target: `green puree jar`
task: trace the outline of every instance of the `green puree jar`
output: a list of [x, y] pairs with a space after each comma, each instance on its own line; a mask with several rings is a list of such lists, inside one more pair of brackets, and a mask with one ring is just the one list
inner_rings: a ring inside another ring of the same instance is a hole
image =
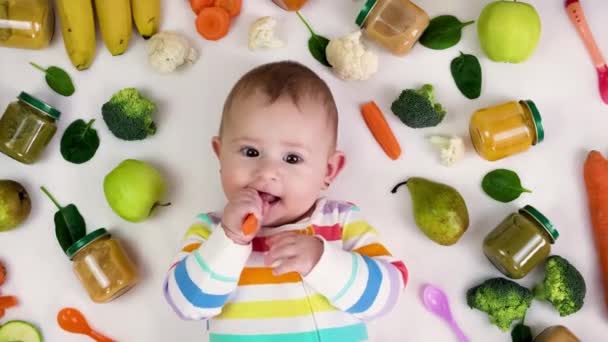
[[485, 254], [495, 267], [508, 277], [516, 279], [522, 278], [526, 275], [537, 265], [542, 262], [550, 255], [551, 245], [557, 240], [559, 233], [544, 215], [530, 205], [526, 205], [517, 212], [509, 215], [492, 231], [486, 237], [483, 244], [483, 249]]
[[42, 101], [22, 91], [16, 101], [9, 104], [0, 120], [0, 151], [16, 160], [26, 164], [31, 164], [36, 161], [54, 135], [57, 129], [56, 122], [60, 116], [61, 112]]

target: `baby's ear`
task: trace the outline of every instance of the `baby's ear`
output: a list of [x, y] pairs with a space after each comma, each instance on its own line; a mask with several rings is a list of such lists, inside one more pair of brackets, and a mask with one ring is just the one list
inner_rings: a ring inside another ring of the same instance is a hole
[[346, 159], [345, 154], [341, 151], [337, 150], [331, 154], [328, 159], [327, 164], [327, 168], [325, 180], [326, 183], [331, 183], [335, 179], [345, 166]]
[[220, 154], [221, 142], [220, 138], [218, 136], [214, 136], [211, 141], [213, 150], [216, 156], [219, 158]]

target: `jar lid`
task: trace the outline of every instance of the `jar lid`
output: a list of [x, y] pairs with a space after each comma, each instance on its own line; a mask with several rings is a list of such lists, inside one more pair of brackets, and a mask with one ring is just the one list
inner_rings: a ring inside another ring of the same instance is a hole
[[544, 128], [543, 128], [541, 116], [537, 107], [533, 101], [531, 100], [525, 100], [524, 102], [527, 106], [532, 114], [533, 120], [535, 125], [536, 133], [536, 140], [535, 144], [542, 142], [544, 138]]
[[100, 228], [88, 234], [82, 238], [78, 240], [67, 249], [66, 253], [71, 260], [79, 251], [98, 239], [106, 236], [110, 236], [110, 235], [105, 228]]
[[376, 4], [377, 0], [367, 0], [363, 6], [356, 19], [356, 23], [358, 26], [362, 26], [365, 21], [365, 20], [374, 6]]
[[518, 211], [523, 212], [528, 214], [544, 228], [549, 234], [552, 240], [551, 243], [553, 243], [557, 240], [559, 236], [559, 232], [555, 228], [548, 218], [546, 217], [540, 212], [535, 208], [530, 205], [526, 205]]
[[56, 120], [58, 120], [61, 114], [61, 112], [44, 102], [32, 96], [27, 93], [22, 91], [18, 97], [18, 99], [41, 111], [45, 113], [49, 116]]

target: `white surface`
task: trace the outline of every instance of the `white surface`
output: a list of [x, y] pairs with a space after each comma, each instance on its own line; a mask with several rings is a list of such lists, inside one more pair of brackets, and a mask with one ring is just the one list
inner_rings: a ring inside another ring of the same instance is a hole
[[[312, 67], [330, 84], [340, 109], [340, 146], [348, 156], [347, 168], [330, 190], [330, 196], [356, 202], [379, 231], [392, 252], [406, 262], [412, 276], [409, 285], [393, 313], [370, 324], [371, 341], [455, 341], [445, 324], [425, 310], [419, 298], [420, 285], [428, 281], [447, 290], [455, 317], [473, 341], [510, 341], [510, 336], [490, 324], [485, 314], [467, 308], [464, 291], [486, 278], [500, 275], [481, 253], [483, 236], [509, 213], [530, 202], [550, 218], [562, 235], [552, 251], [568, 258], [585, 276], [589, 290], [585, 307], [578, 313], [563, 319], [547, 305], [535, 301], [528, 313], [528, 321], [535, 333], [552, 324], [566, 324], [584, 341], [603, 341], [608, 334], [605, 309], [590, 229], [581, 169], [587, 150], [594, 148], [607, 153], [608, 107], [600, 102], [595, 72], [583, 45], [565, 14], [561, 1], [533, 1], [543, 20], [542, 39], [534, 56], [522, 65], [495, 64], [481, 54], [474, 26], [466, 28], [460, 45], [440, 52], [418, 46], [405, 58], [392, 57], [373, 44], [368, 45], [380, 53], [380, 71], [369, 82], [343, 83], [311, 57], [305, 45], [309, 35], [294, 14], [284, 12], [267, 0], [247, 0], [228, 37], [216, 43], [202, 40], [194, 31], [194, 17], [185, 1], [164, 1], [162, 29], [184, 31], [198, 47], [202, 57], [194, 66], [167, 76], [156, 75], [145, 62], [145, 41], [134, 34], [130, 48], [124, 56], [111, 57], [98, 37], [97, 57], [89, 71], [76, 72], [65, 53], [59, 28], [50, 48], [42, 51], [0, 49], [0, 107], [4, 107], [23, 89], [46, 100], [63, 111], [59, 132], [39, 163], [29, 167], [0, 155], [0, 178], [20, 180], [29, 190], [34, 204], [30, 218], [20, 229], [0, 235], [0, 258], [9, 267], [9, 278], [1, 293], [18, 295], [20, 307], [9, 310], [3, 320], [24, 319], [39, 325], [47, 341], [88, 341], [86, 337], [64, 333], [56, 324], [56, 314], [64, 305], [79, 308], [96, 328], [119, 341], [206, 341], [202, 322], [181, 322], [165, 303], [160, 286], [182, 235], [197, 213], [222, 207], [224, 202], [218, 178], [218, 167], [208, 141], [217, 129], [224, 97], [238, 77], [254, 66], [271, 60], [294, 59]], [[108, 304], [93, 304], [81, 287], [54, 236], [52, 204], [37, 188], [44, 183], [61, 203], [76, 203], [91, 229], [105, 225], [126, 245], [142, 273], [141, 282], [127, 294]], [[438, 155], [423, 138], [430, 133], [452, 133], [467, 137], [468, 117], [478, 108], [531, 97], [542, 111], [547, 140], [526, 153], [493, 163], [483, 160], [470, 149], [463, 161], [451, 169], [439, 165]], [[411, 202], [405, 189], [392, 196], [389, 191], [394, 184], [410, 176], [423, 176], [455, 186], [467, 200], [471, 221], [468, 232], [452, 247], [440, 247], [423, 236], [413, 223]], [[154, 162], [169, 178], [171, 208], [159, 210], [146, 223], [134, 224], [123, 221], [109, 209], [102, 192], [102, 178], [126, 157]], [[114, 91], [133, 85], [158, 102], [158, 134], [142, 142], [123, 142], [112, 136], [100, 116], [100, 107]], [[390, 104], [402, 88], [420, 86], [424, 81], [436, 85], [437, 98], [448, 108], [448, 117], [436, 128], [414, 130], [402, 125], [390, 111]], [[58, 142], [65, 127], [76, 118], [98, 118], [95, 126], [101, 137], [101, 147], [92, 161], [78, 167], [61, 159]], [[338, 0], [330, 1], [312, 0], [302, 11], [317, 31], [332, 38], [355, 30], [354, 19], [362, 1]], [[405, 151], [399, 161], [390, 161], [377, 146], [360, 117], [358, 104], [373, 99], [382, 107]], [[507, 205], [489, 199], [478, 186], [487, 171], [501, 167], [515, 169], [532, 192]], [[461, 95], [450, 76], [449, 64], [459, 50], [479, 56], [484, 73], [482, 97], [472, 102]], [[278, 35], [289, 43], [286, 49], [254, 53], [246, 49], [248, 25], [262, 15], [276, 16], [283, 31]], [[28, 61], [65, 67], [72, 75], [78, 90], [68, 99], [51, 93], [41, 73], [28, 65]], [[487, 0], [418, 0], [431, 16], [450, 13], [463, 20], [476, 18]], [[600, 47], [608, 54], [607, 1], [585, 0], [584, 7]], [[519, 283], [530, 286], [543, 276], [538, 269]]]

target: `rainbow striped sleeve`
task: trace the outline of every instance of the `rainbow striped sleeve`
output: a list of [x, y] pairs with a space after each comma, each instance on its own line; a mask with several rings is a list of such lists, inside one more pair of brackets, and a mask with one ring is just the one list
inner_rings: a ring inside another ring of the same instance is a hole
[[[221, 311], [230, 294], [236, 289], [239, 276], [251, 252], [251, 245], [245, 246], [235, 244], [225, 235], [224, 231], [214, 219], [207, 215], [203, 214], [199, 216], [202, 221], [191, 226], [186, 233], [182, 242], [182, 246], [175, 262], [169, 270], [164, 283], [164, 292], [167, 302], [182, 319], [195, 320], [206, 319], [218, 315]], [[213, 230], [209, 227], [218, 227]]]
[[340, 214], [341, 230], [341, 240], [337, 241], [324, 240], [324, 252], [316, 266], [304, 279], [309, 285], [329, 299], [332, 305], [363, 320], [372, 320], [390, 312], [398, 301], [399, 297], [407, 282], [408, 272], [403, 262], [394, 257], [390, 253], [379, 241], [377, 231], [361, 218], [359, 211], [356, 207], [352, 207], [345, 214]]

